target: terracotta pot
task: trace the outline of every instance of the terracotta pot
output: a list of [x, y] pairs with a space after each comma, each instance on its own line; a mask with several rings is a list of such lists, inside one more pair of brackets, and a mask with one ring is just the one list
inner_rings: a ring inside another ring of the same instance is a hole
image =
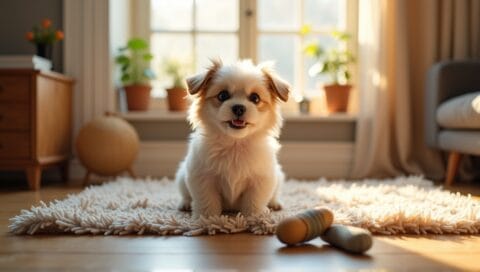
[[127, 104], [129, 112], [130, 111], [144, 111], [148, 110], [150, 101], [150, 98], [151, 86], [147, 85], [130, 85], [124, 87], [127, 99]]
[[168, 107], [170, 111], [185, 111], [188, 107], [188, 100], [186, 99], [187, 93], [187, 91], [183, 88], [178, 87], [175, 87], [167, 89]]
[[350, 85], [341, 85], [335, 84], [333, 85], [328, 85], [324, 86], [326, 96], [327, 106], [329, 112], [346, 112], [347, 110], [349, 100], [349, 96], [352, 86]]

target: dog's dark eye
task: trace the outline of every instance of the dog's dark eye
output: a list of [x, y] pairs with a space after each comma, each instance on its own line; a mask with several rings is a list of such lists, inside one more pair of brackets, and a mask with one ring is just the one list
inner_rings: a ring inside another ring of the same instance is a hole
[[255, 104], [258, 104], [260, 102], [260, 98], [258, 94], [257, 93], [253, 93], [249, 96], [249, 100]]
[[230, 97], [230, 95], [228, 91], [227, 90], [223, 90], [217, 95], [217, 99], [222, 102], [228, 100]]

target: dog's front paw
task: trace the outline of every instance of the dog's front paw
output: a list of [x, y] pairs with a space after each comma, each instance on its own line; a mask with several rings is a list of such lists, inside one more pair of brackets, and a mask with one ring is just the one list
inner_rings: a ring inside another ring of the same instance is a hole
[[273, 200], [269, 202], [267, 206], [269, 206], [267, 207], [274, 211], [278, 211], [282, 209], [282, 204], [276, 200]]
[[191, 206], [191, 202], [187, 201], [182, 201], [178, 206], [178, 210], [185, 212], [190, 212], [192, 210]]

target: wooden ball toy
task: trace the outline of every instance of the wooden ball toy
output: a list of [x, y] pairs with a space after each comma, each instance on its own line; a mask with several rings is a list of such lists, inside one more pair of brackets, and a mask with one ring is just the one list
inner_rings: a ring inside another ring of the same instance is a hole
[[108, 115], [96, 118], [81, 128], [76, 139], [75, 148], [79, 159], [83, 166], [88, 170], [84, 180], [85, 185], [88, 181], [91, 173], [103, 176], [115, 176], [127, 170], [133, 177], [132, 165], [137, 155], [139, 148], [139, 138], [137, 132], [129, 123], [122, 119], [113, 115], [107, 114]]
[[321, 235], [333, 222], [333, 214], [328, 208], [315, 208], [285, 219], [281, 221], [277, 227], [276, 234], [277, 238], [283, 243], [289, 245], [293, 245], [311, 240]]
[[321, 239], [331, 245], [351, 253], [361, 254], [365, 252], [372, 247], [373, 241], [371, 233], [367, 230], [360, 228], [350, 226], [340, 225], [333, 225], [325, 231], [321, 236]]

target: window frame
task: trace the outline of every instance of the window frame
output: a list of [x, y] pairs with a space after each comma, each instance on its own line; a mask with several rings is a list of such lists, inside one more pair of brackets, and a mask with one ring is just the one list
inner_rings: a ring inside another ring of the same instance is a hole
[[[198, 31], [197, 29], [181, 31], [173, 31], [170, 33], [177, 33], [192, 34], [192, 41], [195, 45], [195, 34], [202, 33], [207, 33], [220, 34], [225, 33], [229, 34], [236, 33], [238, 38], [238, 57], [242, 59], [247, 58], [251, 59], [256, 63], [258, 60], [258, 40], [261, 34], [270, 34], [279, 35], [286, 34], [293, 35], [291, 34], [301, 35], [296, 31], [263, 31], [258, 28], [257, 23], [257, 0], [239, 0], [239, 26], [237, 32], [225, 31]], [[131, 17], [131, 22], [130, 35], [149, 40], [152, 32], [150, 24], [150, 0], [137, 0], [130, 3]], [[346, 0], [346, 14], [345, 31], [351, 34], [352, 38], [347, 44], [347, 48], [357, 57], [358, 9], [358, 0]], [[297, 83], [298, 92], [305, 93], [305, 84], [303, 69], [295, 69], [294, 74], [294, 79]], [[349, 114], [358, 112], [358, 91], [353, 91], [350, 100]], [[352, 80], [352, 86], [358, 86], [358, 78], [357, 63], [351, 64]], [[294, 54], [294, 63], [299, 67], [304, 67], [304, 56], [301, 52]], [[163, 102], [164, 98], [158, 98], [152, 103], [153, 108], [158, 109], [164, 109], [165, 107]], [[304, 21], [303, 10], [304, 0], [298, 0], [300, 7], [300, 14], [301, 26]], [[328, 30], [314, 30], [311, 34], [328, 34]], [[300, 37], [301, 46], [303, 46], [305, 39]], [[196, 10], [194, 6], [193, 11], [193, 16], [195, 16]], [[196, 54], [194, 49], [193, 55], [196, 62]], [[162, 31], [162, 33], [169, 33], [169, 31]]]

